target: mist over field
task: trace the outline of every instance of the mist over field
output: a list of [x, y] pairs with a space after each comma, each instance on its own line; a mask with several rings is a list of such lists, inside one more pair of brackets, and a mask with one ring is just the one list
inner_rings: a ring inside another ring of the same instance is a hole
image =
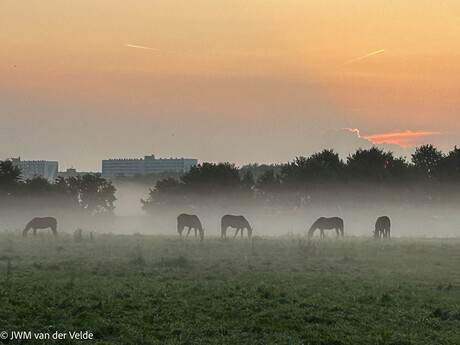
[[[392, 226], [391, 237], [436, 237], [443, 238], [459, 236], [460, 215], [458, 211], [460, 203], [452, 202], [440, 205], [407, 204], [375, 200], [364, 193], [351, 197], [340, 203], [329, 202], [325, 201], [314, 205], [307, 203], [303, 208], [283, 210], [274, 207], [259, 205], [250, 199], [230, 198], [216, 204], [214, 199], [204, 200], [204, 205], [195, 207], [174, 205], [151, 214], [146, 213], [141, 207], [140, 200], [148, 197], [148, 188], [137, 184], [117, 185], [114, 215], [100, 219], [93, 219], [75, 212], [71, 209], [54, 208], [47, 206], [44, 201], [39, 207], [28, 207], [11, 205], [2, 207], [1, 214], [3, 228], [8, 231], [22, 230], [29, 219], [38, 216], [54, 215], [59, 221], [58, 228], [60, 232], [72, 232], [79, 228], [100, 233], [166, 235], [177, 236], [177, 216], [182, 213], [197, 214], [205, 229], [205, 236], [220, 236], [220, 221], [222, 216], [226, 214], [245, 215], [253, 228], [253, 236], [304, 236], [316, 218], [338, 216], [344, 219], [346, 236], [372, 236], [376, 219], [384, 214], [391, 218]], [[335, 232], [327, 231], [326, 236], [335, 238]], [[229, 234], [233, 236], [234, 230], [230, 229]]]
[[[345, 235], [350, 236], [365, 236], [369, 237], [373, 235], [375, 221], [379, 216], [386, 215], [390, 217], [392, 222], [392, 237], [438, 237], [443, 238], [459, 236], [460, 214], [458, 210], [460, 206], [459, 202], [433, 206], [431, 205], [400, 203], [380, 201], [364, 192], [349, 198], [342, 203], [326, 202], [315, 204], [307, 204], [301, 209], [285, 210], [281, 211], [274, 207], [267, 207], [256, 205], [250, 200], [242, 200], [238, 198], [225, 200], [224, 205], [213, 205], [214, 199], [204, 200], [205, 205], [200, 207], [189, 207], [173, 206], [159, 211], [153, 215], [148, 215], [140, 207], [139, 200], [147, 197], [148, 190], [140, 186], [132, 185], [118, 185], [117, 190], [117, 197], [113, 230], [116, 233], [130, 234], [134, 233], [172, 235], [176, 235], [177, 217], [180, 213], [188, 213], [198, 215], [205, 229], [206, 236], [220, 236], [220, 220], [223, 215], [228, 214], [244, 215], [248, 220], [253, 228], [253, 236], [259, 236], [306, 235], [307, 231], [315, 220], [322, 216], [327, 217], [338, 216], [344, 219], [345, 227]], [[326, 235], [330, 237], [336, 236], [334, 231], [327, 231]], [[233, 235], [234, 230], [230, 230], [229, 234]], [[331, 200], [336, 197], [330, 194]]]

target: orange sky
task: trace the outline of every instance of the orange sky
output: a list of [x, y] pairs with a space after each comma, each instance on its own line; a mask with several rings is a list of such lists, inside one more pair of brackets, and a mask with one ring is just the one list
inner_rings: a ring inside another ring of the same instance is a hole
[[[190, 155], [203, 160], [260, 161], [281, 161], [312, 152], [324, 144], [320, 133], [341, 128], [359, 128], [362, 138], [378, 143], [385, 141], [405, 147], [430, 141], [446, 150], [453, 146], [460, 131], [460, 2], [456, 1], [299, 0], [273, 1], [135, 1], [66, 1], [6, 0], [0, 6], [0, 103], [2, 156], [22, 155], [26, 158], [59, 159], [65, 165], [81, 165], [95, 170], [99, 168], [99, 160], [108, 156], [156, 154], [163, 155]], [[69, 149], [82, 142], [94, 149], [74, 152], [69, 156]], [[35, 128], [53, 133], [50, 140], [33, 132]], [[123, 146], [117, 145], [129, 126], [130, 134]], [[242, 142], [234, 144], [235, 133], [244, 133]], [[114, 132], [118, 139], [100, 133], [102, 129]], [[19, 132], [28, 138], [15, 144]], [[126, 46], [149, 46], [150, 50]], [[359, 58], [380, 50], [385, 51], [363, 58]], [[399, 133], [397, 137], [386, 133]]]

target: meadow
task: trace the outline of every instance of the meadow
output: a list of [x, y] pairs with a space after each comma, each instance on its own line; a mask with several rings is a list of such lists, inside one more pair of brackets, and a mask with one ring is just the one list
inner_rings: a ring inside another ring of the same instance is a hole
[[[44, 232], [35, 237], [22, 237], [19, 232], [0, 233], [0, 331], [64, 332], [81, 330], [93, 332], [95, 339], [82, 341], [58, 340], [44, 343], [129, 344], [422, 344], [460, 344], [460, 239], [395, 239], [385, 242], [367, 238], [350, 237], [339, 240], [330, 238], [309, 240], [294, 236], [276, 238], [230, 239], [206, 238], [202, 243], [194, 238], [185, 239], [174, 236], [120, 235], [97, 235], [91, 240], [88, 233], [83, 232], [83, 239], [76, 239], [73, 235], [61, 234], [56, 238]], [[4, 343], [44, 344], [43, 340], [5, 341]]]

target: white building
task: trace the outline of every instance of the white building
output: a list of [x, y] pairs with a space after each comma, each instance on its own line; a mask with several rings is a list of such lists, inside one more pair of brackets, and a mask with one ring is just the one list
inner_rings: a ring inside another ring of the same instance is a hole
[[75, 177], [88, 174], [93, 175], [98, 174], [94, 172], [86, 172], [78, 171], [74, 168], [72, 167], [70, 168], [69, 168], [65, 171], [58, 172], [58, 177], [62, 177], [64, 178], [71, 177]]
[[43, 177], [52, 182], [56, 179], [58, 172], [58, 162], [56, 161], [35, 160], [29, 161], [22, 161], [20, 157], [14, 158], [12, 160], [13, 165], [19, 167], [21, 170], [21, 177], [24, 179], [31, 179], [37, 177]]
[[102, 176], [105, 178], [110, 178], [116, 176], [128, 176], [143, 175], [170, 171], [179, 172], [187, 172], [193, 166], [197, 165], [198, 163], [197, 159], [183, 158], [162, 158], [158, 159], [153, 155], [138, 159], [108, 159], [102, 161]]

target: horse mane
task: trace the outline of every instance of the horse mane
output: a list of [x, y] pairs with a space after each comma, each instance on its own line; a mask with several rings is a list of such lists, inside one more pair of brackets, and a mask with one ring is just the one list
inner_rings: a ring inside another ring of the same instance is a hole
[[24, 230], [29, 229], [30, 229], [35, 218], [31, 220], [26, 224], [26, 225]]
[[309, 233], [314, 231], [317, 227], [318, 229], [318, 223], [324, 218], [322, 217], [321, 217], [317, 219], [312, 225], [309, 230]]

